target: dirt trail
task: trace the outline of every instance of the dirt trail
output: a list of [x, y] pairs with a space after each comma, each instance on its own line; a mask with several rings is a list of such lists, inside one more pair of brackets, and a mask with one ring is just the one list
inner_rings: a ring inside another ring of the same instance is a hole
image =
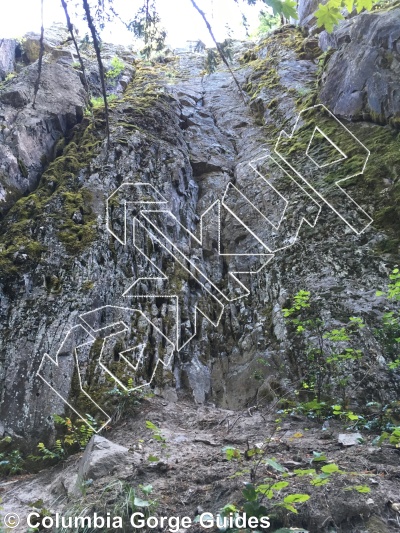
[[[337, 434], [344, 429], [333, 424], [325, 431], [321, 422], [298, 418], [275, 423], [276, 415], [269, 414], [266, 409], [253, 409], [236, 412], [216, 408], [212, 405], [196, 405], [188, 401], [170, 402], [160, 396], [144, 401], [134, 414], [106, 433], [107, 439], [129, 448], [132, 459], [131, 464], [120, 464], [108, 475], [95, 480], [78, 496], [71, 493], [72, 480], [77, 471], [80, 455], [69, 458], [65, 464], [24, 479], [9, 481], [1, 485], [4, 512], [16, 512], [23, 517], [34, 507], [33, 502], [43, 500], [42, 506], [52, 512], [81, 512], [88, 509], [113, 513], [119, 495], [115, 491], [117, 480], [126, 483], [140, 494], [140, 486], [152, 485], [153, 491], [150, 497], [157, 502], [153, 514], [160, 516], [194, 517], [203, 511], [216, 514], [229, 502], [240, 507], [244, 501], [242, 491], [246, 482], [260, 483], [266, 478], [281, 479], [282, 474], [262, 462], [255, 468], [256, 460], [246, 458], [246, 450], [261, 446], [265, 453], [262, 458], [276, 459], [286, 470], [285, 477], [290, 484], [270, 501], [271, 532], [282, 526], [303, 527], [312, 533], [327, 532], [343, 532], [364, 533], [376, 531], [391, 532], [399, 529], [397, 512], [391, 509], [389, 502], [396, 502], [399, 498], [400, 481], [399, 450], [389, 447], [376, 448], [371, 446], [372, 436], [365, 436], [365, 441], [357, 446], [344, 448], [337, 442]], [[335, 462], [344, 473], [333, 475], [327, 485], [316, 487], [311, 486], [309, 476], [295, 476], [294, 470], [315, 467], [316, 463], [312, 463], [313, 452], [322, 452], [326, 457], [326, 463]], [[311, 495], [310, 501], [298, 506], [299, 515], [272, 507], [289, 493], [306, 493]], [[232, 446], [241, 451], [241, 459], [228, 461], [222, 448]], [[164, 443], [154, 438], [154, 432], [146, 427], [146, 421], [150, 421], [160, 429]], [[343, 489], [366, 484], [371, 490], [366, 494]], [[198, 525], [192, 525], [190, 532], [205, 531]], [[29, 531], [23, 527], [14, 531]]]

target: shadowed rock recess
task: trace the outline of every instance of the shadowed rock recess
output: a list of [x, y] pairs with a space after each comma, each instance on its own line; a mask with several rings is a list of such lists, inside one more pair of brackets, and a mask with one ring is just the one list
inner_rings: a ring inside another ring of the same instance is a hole
[[[37, 71], [38, 35], [28, 34], [24, 43], [0, 39], [0, 175], [0, 430], [23, 454], [36, 453], [39, 441], [51, 449], [60, 434], [52, 416], [89, 416], [99, 428], [110, 415], [109, 431], [93, 437], [82, 458], [74, 454], [60, 467], [49, 460], [44, 471], [1, 484], [4, 511], [27, 515], [33, 508], [42, 513], [124, 512], [116, 505], [132, 486], [139, 497], [158, 501], [153, 514], [194, 517], [203, 511], [215, 513], [228, 503], [243, 504], [242, 483], [288, 474], [290, 493], [308, 493], [311, 497], [294, 514], [279, 505], [270, 510], [273, 531], [293, 526], [312, 533], [398, 531], [400, 482], [399, 450], [389, 444], [371, 445], [377, 434], [365, 432], [348, 447], [340, 444], [347, 422], [336, 417], [322, 427], [325, 417], [306, 418], [306, 413], [288, 414], [298, 401], [309, 402], [314, 396], [302, 387], [305, 363], [297, 358], [305, 343], [291, 330], [283, 313], [299, 290], [309, 291], [318, 303], [326, 329], [338, 328], [351, 317], [361, 317], [366, 326], [356, 334], [364, 355], [355, 372], [348, 366], [346, 409], [356, 412], [387, 405], [399, 416], [399, 368], [389, 371], [386, 341], [376, 331], [390, 303], [375, 292], [387, 288], [388, 275], [399, 261], [400, 174], [400, 11], [399, 7], [350, 17], [330, 36], [285, 25], [258, 42], [234, 42], [232, 67], [243, 94], [222, 63], [213, 74], [204, 75], [204, 55], [185, 51], [146, 63], [121, 46], [103, 45], [110, 106], [110, 146], [106, 144], [104, 108], [96, 105], [91, 116], [77, 58], [62, 27], [53, 27], [46, 39], [43, 72], [35, 107], [31, 106]], [[310, 484], [310, 474], [294, 475], [294, 469], [313, 469], [319, 452], [342, 470], [328, 485]], [[83, 53], [92, 95], [99, 96], [100, 84], [94, 52], [89, 46]], [[285, 469], [280, 471], [263, 462], [255, 474], [250, 452], [262, 448]], [[225, 445], [240, 450], [241, 464], [226, 459]], [[315, 7], [303, 4], [302, 17], [308, 22]], [[152, 495], [141, 494], [139, 486], [153, 485]], [[14, 531], [29, 531], [25, 522]], [[337, 392], [327, 388], [326, 401]], [[123, 67], [115, 71], [115, 56]], [[203, 531], [198, 524], [189, 531]], [[54, 390], [38, 376], [38, 370]]]

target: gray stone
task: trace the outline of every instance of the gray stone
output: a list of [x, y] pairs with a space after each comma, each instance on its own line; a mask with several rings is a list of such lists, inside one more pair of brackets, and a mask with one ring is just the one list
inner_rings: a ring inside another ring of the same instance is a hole
[[356, 432], [357, 433], [349, 433], [339, 434], [338, 437], [338, 442], [344, 446], [350, 446], [359, 445], [362, 438], [362, 436], [360, 433]]
[[132, 459], [127, 448], [114, 443], [103, 437], [94, 434], [90, 440], [80, 461], [78, 469], [78, 480], [96, 479], [112, 475], [115, 470], [121, 469], [124, 465], [128, 465], [132, 464]]
[[[32, 107], [33, 89], [37, 76], [37, 65], [32, 65], [27, 67], [0, 90], [0, 131], [3, 131], [3, 138], [0, 142], [0, 175], [4, 178], [0, 179], [0, 214], [10, 207], [9, 191], [12, 190], [12, 202], [28, 191], [35, 188], [43, 168], [42, 161], [44, 156], [51, 161], [55, 142], [82, 119], [86, 100], [86, 95], [78, 73], [71, 68], [54, 63], [44, 63], [35, 108]], [[8, 127], [1, 130], [3, 125]]]

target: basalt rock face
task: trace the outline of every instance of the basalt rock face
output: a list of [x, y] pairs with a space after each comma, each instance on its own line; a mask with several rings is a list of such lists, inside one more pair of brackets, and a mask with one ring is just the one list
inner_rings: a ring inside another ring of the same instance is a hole
[[[57, 154], [56, 143], [70, 132], [74, 126], [82, 121], [88, 98], [82, 82], [83, 78], [74, 46], [68, 38], [68, 32], [57, 24], [46, 31], [45, 50], [41, 82], [34, 107], [33, 104], [34, 88], [38, 74], [39, 35], [29, 33], [22, 39], [22, 45], [17, 45], [16, 41], [4, 39], [0, 43], [0, 78], [4, 78], [7, 74], [11, 74], [10, 79], [4, 82], [0, 89], [0, 216], [6, 212], [19, 197], [35, 189], [41, 174], [46, 166]], [[120, 71], [107, 77], [107, 88], [109, 92], [119, 94], [131, 79], [134, 69], [132, 62], [134, 58], [132, 52], [117, 46], [107, 45], [104, 49], [103, 58], [106, 72], [112, 69], [112, 58], [120, 56]], [[96, 97], [101, 94], [97, 63], [91, 46], [81, 51], [92, 96]]]
[[28, 67], [6, 85], [0, 92], [0, 134], [1, 138], [0, 153], [0, 213], [5, 211], [19, 196], [36, 188], [45, 163], [53, 158], [53, 149], [55, 144], [70, 129], [82, 120], [86, 96], [78, 74], [72, 70], [56, 63], [44, 63], [42, 74], [42, 84], [37, 96], [35, 107], [32, 106], [35, 81], [37, 77], [37, 64]]
[[[362, 140], [376, 139], [373, 164], [382, 170], [353, 179], [346, 190], [358, 204], [359, 219], [354, 219], [353, 207], [323, 170], [320, 150], [297, 136], [297, 143], [282, 142], [278, 151], [273, 151], [282, 128], [290, 135], [293, 128], [307, 124], [311, 116], [298, 114], [316, 101], [317, 60], [298, 48], [304, 39], [295, 28], [284, 28], [257, 46], [235, 43], [235, 75], [244, 92], [240, 94], [229, 72], [221, 68], [211, 76], [202, 77], [203, 57], [189, 52], [176, 57], [171, 65], [131, 65], [134, 78], [121, 97], [110, 104], [110, 146], [104, 140], [104, 114], [96, 110], [94, 124], [86, 117], [72, 129], [54, 161], [44, 171], [37, 190], [11, 207], [1, 225], [0, 346], [2, 357], [2, 420], [4, 432], [33, 444], [53, 432], [52, 414], [72, 409], [81, 414], [89, 413], [102, 423], [115, 408], [115, 381], [128, 388], [150, 382], [167, 397], [189, 394], [197, 403], [212, 401], [223, 407], [237, 408], [292, 392], [301, 377], [282, 309], [299, 288], [318, 294], [325, 322], [334, 327], [350, 316], [362, 316], [368, 325], [362, 339], [369, 357], [364, 364], [370, 368], [362, 396], [350, 393], [350, 403], [394, 399], [396, 392], [396, 375], [385, 372], [386, 363], [380, 343], [370, 333], [386, 306], [371, 288], [383, 287], [397, 247], [381, 257], [376, 250], [388, 237], [397, 215], [392, 184], [384, 181], [395, 179], [393, 164], [381, 155], [382, 143], [388, 150], [391, 129], [365, 123], [347, 124], [350, 134], [320, 107], [312, 124], [340, 137], [334, 141], [355, 165], [366, 153], [350, 132]], [[70, 94], [84, 98], [81, 80], [71, 67], [53, 65], [71, 79]], [[299, 170], [315, 187], [299, 186]], [[330, 161], [344, 179], [338, 159]], [[34, 72], [34, 65], [21, 72], [22, 77]], [[369, 224], [377, 212], [379, 224]], [[28, 113], [28, 102], [18, 112]]]
[[400, 8], [395, 8], [383, 13], [365, 13], [347, 21], [329, 36], [325, 31], [320, 37], [321, 46], [325, 51], [329, 47], [335, 50], [325, 74], [323, 87], [320, 94], [321, 101], [331, 109], [338, 116], [353, 119], [369, 119], [382, 124], [389, 123], [399, 128], [400, 120], [400, 95], [398, 89], [398, 83], [400, 71]]

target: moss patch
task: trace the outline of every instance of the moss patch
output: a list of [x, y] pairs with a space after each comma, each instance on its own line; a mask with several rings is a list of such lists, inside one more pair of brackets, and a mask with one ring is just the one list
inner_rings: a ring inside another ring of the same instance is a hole
[[[79, 254], [95, 237], [95, 218], [90, 205], [90, 194], [77, 179], [78, 172], [83, 169], [94, 156], [96, 148], [101, 141], [93, 125], [87, 119], [75, 129], [71, 140], [66, 145], [61, 154], [51, 163], [43, 174], [37, 189], [29, 195], [18, 200], [0, 223], [0, 268], [5, 277], [29, 270], [40, 261], [42, 252], [47, 248], [41, 240], [42, 227], [53, 226], [69, 254]], [[81, 214], [78, 223], [72, 218], [77, 211]], [[63, 143], [59, 142], [56, 149], [60, 151]]]

